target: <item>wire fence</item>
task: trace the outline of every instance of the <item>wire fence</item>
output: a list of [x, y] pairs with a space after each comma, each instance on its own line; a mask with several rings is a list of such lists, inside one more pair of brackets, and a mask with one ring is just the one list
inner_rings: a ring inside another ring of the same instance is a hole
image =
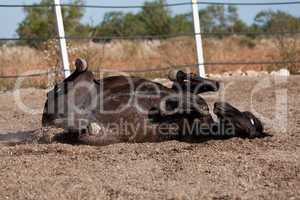
[[[279, 5], [277, 6], [286, 5], [291, 5], [300, 4], [300, 1], [292, 1], [272, 2], [244, 2], [240, 3], [230, 2], [223, 2], [205, 1], [201, 1], [196, 3], [199, 5], [224, 5], [245, 6], [274, 6]], [[120, 6], [102, 5], [98, 5], [78, 4], [60, 4], [58, 5], [64, 7], [72, 7], [91, 8], [95, 8], [100, 9], [98, 8], [107, 9], [125, 9], [142, 8], [145, 6], [143, 5], [136, 5], [128, 6], [124, 5]], [[58, 6], [57, 4], [0, 4], [0, 7], [7, 8], [29, 8], [48, 7], [53, 7]], [[194, 4], [190, 1], [188, 2], [187, 2], [163, 4], [164, 7], [171, 7], [184, 6], [190, 5]], [[147, 5], [150, 6], [154, 7], [157, 5]]]
[[[217, 65], [268, 65], [272, 65], [293, 64], [300, 64], [300, 60], [296, 60], [294, 61], [267, 61], [245, 62], [207, 62], [198, 64], [196, 63], [194, 64], [176, 65], [171, 66], [167, 67], [153, 67], [155, 66], [149, 67], [143, 67], [140, 69], [136, 69], [132, 70], [128, 69], [124, 69], [123, 67], [116, 67], [112, 68], [106, 67], [89, 67], [92, 69], [98, 69], [96, 70], [90, 70], [91, 72], [96, 73], [139, 73], [156, 72], [165, 71], [173, 69], [180, 69], [187, 68], [196, 67], [200, 65], [212, 66]], [[61, 71], [53, 70], [49, 70], [46, 72], [40, 73], [36, 73], [21, 75], [0, 75], [0, 79], [8, 79], [27, 78], [38, 77], [42, 76], [53, 75], [61, 73]], [[72, 72], [75, 70], [69, 70]]]
[[[206, 32], [196, 33], [192, 32], [186, 33], [166, 34], [162, 35], [155, 35], [115, 36], [105, 36], [101, 37], [97, 36], [84, 37], [78, 36], [65, 36], [63, 39], [72, 40], [86, 40], [97, 41], [120, 40], [151, 40], [171, 38], [200, 35], [204, 37], [214, 37], [238, 35], [256, 36], [263, 35], [267, 36], [290, 35], [300, 34], [300, 31], [286, 31], [282, 32]], [[199, 63], [162, 67], [144, 66], [139, 69], [129, 70], [122, 67], [106, 68], [108, 67], [93, 67], [99, 70], [93, 70], [94, 73], [113, 72], [138, 73], [160, 71], [165, 71], [174, 68], [182, 68], [195, 67], [201, 65], [206, 65], [204, 66], [213, 65], [268, 65], [291, 64], [299, 64], [300, 60], [281, 60], [277, 61], [266, 61], [244, 62], [237, 62], [233, 61], [225, 62], [217, 61], [219, 62], [211, 62]], [[268, 6], [293, 5], [300, 4], [300, 1], [264, 2], [244, 2], [240, 3], [228, 2], [201, 1], [196, 4], [203, 5], [222, 5], [245, 6]], [[58, 6], [65, 7], [96, 8], [101, 9], [124, 9], [143, 8], [144, 5], [121, 6], [101, 5], [74, 4], [61, 4]], [[59, 5], [53, 4], [0, 4], [0, 8], [37, 8], [54, 7]], [[10, 79], [34, 77], [44, 76], [61, 72], [59, 71], [46, 71], [48, 72], [22, 75], [0, 75], [0, 79]], [[0, 38], [0, 41], [39, 41], [56, 40], [62, 39], [61, 37], [50, 37], [46, 38], [38, 37], [26, 38], [12, 37], [10, 38]], [[194, 3], [190, 2], [163, 4], [164, 7], [172, 7], [192, 5]], [[158, 6], [151, 4], [148, 6]]]
[[0, 38], [0, 41], [41, 41], [65, 39], [70, 40], [91, 40], [95, 41], [95, 40], [99, 41], [116, 40], [150, 40], [161, 39], [172, 38], [188, 36], [193, 36], [200, 35], [204, 37], [210, 37], [231, 36], [235, 36], [233, 35], [239, 36], [243, 35], [250, 36], [263, 36], [261, 35], [268, 36], [290, 35], [293, 35], [300, 34], [300, 31], [282, 31], [280, 32], [211, 32], [191, 33], [193, 32], [187, 33], [166, 34], [156, 35], [145, 35], [127, 36], [123, 35], [117, 36], [91, 36], [87, 37], [77, 36], [53, 37], [49, 37], [45, 38], [41, 37], [36, 37], [28, 38], [24, 37], [20, 38], [16, 37], [14, 38]]

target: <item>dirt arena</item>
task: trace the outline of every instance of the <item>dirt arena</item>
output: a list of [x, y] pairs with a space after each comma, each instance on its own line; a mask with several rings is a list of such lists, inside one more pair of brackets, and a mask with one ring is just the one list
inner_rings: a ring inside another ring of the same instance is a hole
[[45, 98], [46, 90], [23, 89], [20, 96], [24, 104], [39, 112], [33, 115], [25, 112], [17, 105], [13, 92], [0, 93], [0, 199], [100, 199], [246, 199], [300, 199], [300, 76], [292, 76], [287, 79], [267, 77], [236, 77], [226, 78], [223, 92], [202, 95], [208, 100], [210, 107], [218, 99], [223, 98], [242, 110], [248, 110], [252, 107], [261, 117], [266, 127], [268, 133], [273, 136], [254, 140], [234, 138], [226, 140], [209, 140], [196, 143], [188, 142], [170, 141], [159, 143], [127, 144], [120, 144], [98, 147], [79, 145], [55, 144], [44, 144], [8, 145], [7, 141], [17, 138], [22, 139], [41, 127], [41, 111]]

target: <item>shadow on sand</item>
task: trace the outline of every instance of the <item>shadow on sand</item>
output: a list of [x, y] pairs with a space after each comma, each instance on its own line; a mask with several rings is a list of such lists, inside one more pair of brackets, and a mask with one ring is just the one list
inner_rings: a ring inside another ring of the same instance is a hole
[[[0, 132], [0, 144], [5, 145], [11, 146], [23, 144], [45, 144], [58, 143], [75, 145], [79, 145], [81, 144], [78, 140], [78, 134], [74, 133], [62, 132], [55, 135], [50, 139], [49, 138], [49, 137], [42, 136], [38, 136], [39, 132], [39, 128], [35, 130], [23, 131], [13, 132], [9, 132], [2, 134]], [[193, 143], [193, 144], [206, 142], [212, 140], [225, 140], [233, 138], [233, 137], [208, 136], [207, 136], [203, 137], [182, 137], [169, 139], [170, 140], [176, 140], [180, 142]], [[272, 137], [272, 135], [265, 133], [265, 134], [261, 136], [255, 138], [259, 138]], [[167, 141], [168, 139], [167, 139], [163, 141]]]
[[29, 141], [33, 139], [34, 133], [37, 131], [35, 130], [31, 130], [27, 131], [22, 131], [14, 132], [0, 133], [0, 144], [8, 144], [6, 145], [13, 144], [17, 144], [26, 143], [26, 141]]

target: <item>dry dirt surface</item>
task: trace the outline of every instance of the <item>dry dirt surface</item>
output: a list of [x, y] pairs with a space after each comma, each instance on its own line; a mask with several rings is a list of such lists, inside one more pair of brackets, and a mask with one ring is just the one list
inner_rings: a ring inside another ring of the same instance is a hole
[[[0, 199], [102, 199], [229, 199], [300, 199], [300, 76], [292, 76], [288, 79], [266, 77], [252, 78], [244, 77], [226, 78], [223, 92], [202, 95], [208, 100], [210, 107], [218, 99], [223, 98], [242, 110], [255, 110], [265, 123], [268, 133], [273, 136], [253, 140], [236, 138], [224, 140], [209, 140], [195, 143], [191, 142], [169, 141], [159, 143], [119, 144], [97, 147], [80, 145], [56, 144], [28, 144], [8, 145], [7, 141], [25, 138], [41, 126], [41, 114], [37, 112], [33, 115], [22, 111], [16, 102], [13, 92], [0, 93]], [[21, 98], [26, 106], [39, 111], [43, 108], [46, 90], [24, 89], [21, 93]]]

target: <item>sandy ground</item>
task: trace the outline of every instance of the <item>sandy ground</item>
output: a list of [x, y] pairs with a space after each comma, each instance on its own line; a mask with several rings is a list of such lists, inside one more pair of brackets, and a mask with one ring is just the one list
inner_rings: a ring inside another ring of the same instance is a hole
[[[6, 141], [16, 137], [23, 138], [41, 126], [41, 114], [32, 115], [22, 111], [14, 99], [14, 93], [10, 92], [0, 93], [0, 199], [119, 199], [287, 199], [300, 199], [300, 76], [292, 76], [288, 80], [268, 77], [252, 78], [247, 77], [229, 78], [225, 80], [225, 89], [221, 93], [203, 95], [211, 104], [222, 97], [242, 110], [251, 109], [256, 110], [266, 125], [267, 131], [274, 136], [254, 140], [235, 138], [224, 140], [210, 140], [198, 143], [173, 141], [158, 143], [126, 144], [120, 144], [98, 147], [79, 145], [55, 144], [43, 144], [7, 145]], [[46, 90], [26, 89], [21, 91], [21, 97], [25, 105], [39, 111], [43, 108]]]

